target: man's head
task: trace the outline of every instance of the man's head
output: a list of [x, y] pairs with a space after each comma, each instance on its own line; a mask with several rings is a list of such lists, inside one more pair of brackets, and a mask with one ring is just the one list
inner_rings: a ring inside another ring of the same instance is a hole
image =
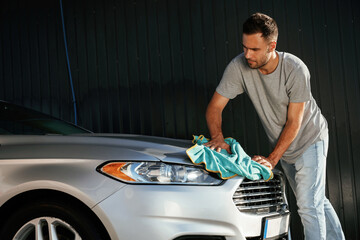
[[243, 34], [245, 34], [249, 35], [257, 33], [261, 33], [261, 36], [268, 42], [275, 41], [276, 43], [278, 36], [278, 28], [276, 23], [275, 20], [268, 16], [264, 14], [260, 13], [256, 13], [252, 15], [244, 22], [243, 27]]
[[262, 73], [267, 74], [275, 70], [277, 65], [276, 54], [275, 50], [276, 48], [276, 43], [278, 35], [278, 29], [276, 23], [273, 19], [266, 15], [261, 13], [255, 13], [246, 20], [243, 25], [243, 44], [244, 54], [247, 61], [249, 67], [255, 69], [259, 69]]

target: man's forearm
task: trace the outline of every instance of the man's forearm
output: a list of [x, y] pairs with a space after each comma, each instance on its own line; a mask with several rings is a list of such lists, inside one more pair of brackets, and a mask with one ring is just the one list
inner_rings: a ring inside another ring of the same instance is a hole
[[273, 166], [274, 167], [278, 162], [289, 147], [296, 137], [300, 129], [301, 124], [294, 122], [296, 123], [287, 123], [284, 128], [274, 149], [267, 159]]
[[274, 168], [278, 162], [289, 147], [294, 140], [298, 134], [301, 126], [304, 111], [305, 107], [305, 102], [300, 103], [290, 103], [288, 108], [288, 112], [287, 119], [285, 126], [272, 153], [265, 160], [269, 161]]
[[222, 137], [223, 139], [222, 127], [221, 129], [222, 121], [221, 111], [214, 109], [208, 108], [206, 114], [206, 118], [207, 124], [210, 134], [211, 139], [220, 138]]
[[205, 147], [206, 146], [210, 148], [219, 152], [223, 149], [227, 150], [230, 154], [231, 153], [230, 148], [230, 146], [225, 142], [221, 127], [222, 123], [222, 111], [218, 109], [214, 109], [212, 108], [208, 109], [206, 113], [206, 117], [208, 128], [210, 133], [211, 139], [208, 143], [205, 143]]
[[[269, 167], [270, 167], [270, 169], [276, 168], [275, 167], [283, 155], [296, 137], [298, 133], [300, 128], [300, 124], [289, 123], [287, 122], [272, 153], [266, 158], [262, 156], [256, 155], [252, 157], [252, 160]], [[267, 165], [270, 163], [271, 166]]]
[[206, 119], [211, 139], [208, 143], [204, 144], [206, 146], [214, 150], [215, 148], [219, 153], [222, 149], [226, 149], [230, 154], [230, 147], [229, 145], [225, 143], [222, 131], [222, 112], [229, 100], [228, 98], [224, 97], [216, 92], [215, 92], [207, 108], [206, 115]]

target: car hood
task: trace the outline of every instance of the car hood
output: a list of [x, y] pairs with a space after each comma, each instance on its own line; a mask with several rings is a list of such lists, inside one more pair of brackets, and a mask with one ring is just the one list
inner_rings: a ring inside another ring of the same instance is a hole
[[172, 163], [193, 164], [186, 154], [186, 150], [193, 145], [190, 140], [185, 140], [139, 135], [117, 134], [82, 134], [67, 136], [57, 135], [35, 136], [17, 136], [13, 135], [0, 137], [0, 159], [31, 159], [52, 158], [57, 159], [61, 158], [80, 159], [94, 159], [107, 161], [114, 160], [128, 160], [151, 161], [160, 161]]

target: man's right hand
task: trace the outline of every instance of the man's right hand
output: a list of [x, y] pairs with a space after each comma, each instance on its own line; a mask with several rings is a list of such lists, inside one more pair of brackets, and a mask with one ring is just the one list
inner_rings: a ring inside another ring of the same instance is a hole
[[227, 144], [224, 140], [224, 138], [214, 138], [216, 139], [212, 139], [208, 142], [203, 145], [207, 147], [208, 147], [213, 150], [215, 150], [220, 153], [221, 149], [225, 149], [229, 154], [231, 154], [230, 145]]

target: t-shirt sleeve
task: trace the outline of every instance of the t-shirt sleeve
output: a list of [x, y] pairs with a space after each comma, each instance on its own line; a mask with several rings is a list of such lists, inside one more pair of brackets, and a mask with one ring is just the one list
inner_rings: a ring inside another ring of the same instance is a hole
[[234, 60], [229, 63], [224, 72], [221, 80], [217, 88], [216, 87], [216, 92], [225, 97], [231, 99], [235, 98], [238, 95], [243, 93], [244, 91], [241, 79], [242, 79], [242, 77], [240, 69], [236, 66], [236, 62]]
[[286, 84], [287, 91], [288, 97], [289, 95], [290, 102], [306, 102], [310, 100], [311, 100], [311, 94], [310, 75], [309, 71], [305, 64], [302, 63], [297, 66], [296, 67], [290, 74]]

